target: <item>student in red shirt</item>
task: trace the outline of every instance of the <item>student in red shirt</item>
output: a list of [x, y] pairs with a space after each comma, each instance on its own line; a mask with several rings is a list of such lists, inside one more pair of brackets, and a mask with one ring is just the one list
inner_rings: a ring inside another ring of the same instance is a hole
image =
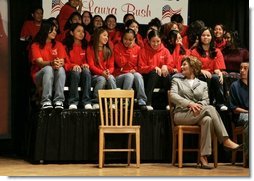
[[42, 7], [35, 7], [32, 12], [31, 14], [32, 18], [30, 21], [30, 19], [25, 21], [22, 27], [20, 35], [20, 40], [23, 41], [29, 41], [33, 40], [37, 33], [39, 32], [43, 18], [43, 12], [44, 12]]
[[[142, 75], [143, 74], [145, 85], [145, 90], [147, 98], [147, 109], [149, 110], [153, 110], [152, 103], [152, 97], [153, 91], [156, 85], [167, 90], [170, 88], [170, 73], [173, 73], [173, 59], [170, 53], [167, 48], [165, 48], [161, 41], [160, 34], [158, 31], [151, 30], [148, 34], [148, 40], [143, 49], [141, 49], [139, 59], [139, 65], [138, 63], [139, 71]], [[156, 84], [160, 83], [160, 85]]]
[[65, 76], [64, 63], [66, 57], [66, 53], [63, 45], [59, 42], [55, 41], [56, 34], [56, 28], [55, 24], [51, 21], [46, 21], [42, 23], [41, 28], [34, 40], [31, 46], [31, 58], [32, 64], [31, 73], [37, 89], [37, 91], [42, 90], [41, 101], [42, 109], [52, 108], [52, 101], [56, 109], [63, 109], [63, 103], [65, 98], [64, 95], [64, 89], [66, 74]]
[[135, 85], [135, 89], [137, 93], [137, 97], [138, 105], [140, 106], [141, 110], [146, 110], [146, 102], [147, 98], [145, 94], [143, 78], [141, 74], [138, 72], [138, 57], [140, 49], [140, 48], [135, 42], [136, 33], [131, 29], [126, 29], [123, 34], [122, 41], [117, 43], [114, 48], [115, 63], [115, 67], [114, 74], [116, 77], [116, 81], [117, 87], [127, 90], [131, 89], [133, 86], [133, 81]]
[[112, 89], [116, 89], [116, 82], [115, 78], [112, 74], [114, 70], [114, 57], [112, 48], [109, 44], [108, 37], [108, 33], [105, 28], [99, 27], [101, 28], [96, 28], [94, 34], [93, 39], [91, 45], [88, 46], [87, 53], [87, 58], [88, 64], [92, 73], [92, 83], [94, 95], [94, 99], [92, 101], [93, 105], [93, 109], [99, 109], [98, 98], [98, 90], [107, 88]]
[[109, 36], [109, 40], [114, 44], [116, 44], [120, 39], [121, 41], [121, 32], [118, 30], [117, 25], [117, 20], [115, 15], [111, 14], [110, 14], [106, 16], [105, 21], [106, 30], [108, 31]]
[[183, 57], [187, 55], [190, 55], [190, 50], [185, 48], [184, 47], [182, 42], [182, 38], [180, 32], [177, 30], [170, 30], [167, 36], [166, 43], [167, 43], [166, 46], [170, 52], [173, 58], [173, 63], [174, 73], [179, 73], [183, 70], [181, 69], [182, 61]]
[[222, 51], [225, 47], [226, 45], [226, 41], [224, 37], [224, 36], [226, 32], [225, 28], [223, 24], [216, 24], [214, 27], [214, 33], [215, 39], [214, 43], [216, 48], [218, 48]]
[[216, 100], [216, 107], [218, 107], [221, 111], [225, 111], [228, 109], [225, 105], [224, 93], [223, 86], [223, 75], [222, 70], [225, 70], [225, 66], [224, 59], [222, 52], [217, 48], [215, 48], [214, 43], [214, 38], [213, 31], [211, 28], [205, 27], [201, 29], [201, 34], [200, 34], [197, 47], [191, 51], [191, 55], [192, 55], [198, 58], [202, 63], [202, 67], [201, 71], [202, 75], [198, 78], [205, 81], [208, 83], [209, 91], [210, 104], [213, 104]]
[[67, 57], [65, 65], [65, 69], [67, 73], [67, 79], [69, 82], [69, 100], [68, 98], [69, 109], [77, 109], [77, 107], [79, 103], [79, 96], [78, 87], [80, 83], [82, 94], [81, 103], [85, 110], [86, 109], [92, 109], [91, 102], [90, 93], [91, 95], [91, 74], [86, 59], [86, 51], [88, 42], [86, 41], [85, 36], [85, 31], [83, 25], [79, 23], [75, 23], [70, 26], [70, 27], [69, 31], [64, 41], [65, 49], [66, 47]]
[[[77, 12], [81, 13], [82, 7], [83, 5], [82, 0], [68, 0], [67, 4], [66, 2], [65, 4], [61, 9], [57, 17], [59, 23], [60, 33], [64, 32], [64, 27], [69, 18], [73, 12]], [[78, 6], [78, 10], [77, 8]]]
[[138, 45], [142, 48], [144, 47], [144, 43], [143, 38], [139, 33], [139, 24], [135, 19], [131, 19], [127, 21], [126, 21], [125, 25], [125, 29], [129, 28], [134, 30], [136, 34], [136, 41], [137, 45]]
[[63, 42], [63, 40], [64, 40], [66, 36], [69, 31], [70, 27], [73, 23], [82, 23], [82, 18], [79, 12], [73, 12], [70, 16], [65, 25], [63, 31], [61, 31], [59, 35], [58, 35], [56, 40]]

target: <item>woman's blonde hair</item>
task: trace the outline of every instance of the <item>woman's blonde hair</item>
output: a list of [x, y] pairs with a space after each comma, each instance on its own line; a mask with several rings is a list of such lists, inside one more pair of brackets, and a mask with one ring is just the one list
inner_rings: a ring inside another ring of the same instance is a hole
[[202, 65], [201, 61], [196, 57], [192, 56], [184, 56], [182, 60], [182, 65], [184, 61], [185, 62], [186, 61], [189, 65], [191, 69], [192, 67], [193, 72], [196, 77], [200, 75], [201, 71]]

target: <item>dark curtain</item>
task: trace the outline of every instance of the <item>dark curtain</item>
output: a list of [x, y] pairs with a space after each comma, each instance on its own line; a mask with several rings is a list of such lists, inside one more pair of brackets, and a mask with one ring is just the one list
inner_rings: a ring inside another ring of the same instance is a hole
[[196, 20], [203, 20], [207, 26], [209, 26], [213, 28], [216, 23], [221, 23], [231, 30], [237, 30], [239, 34], [239, 39], [240, 37], [242, 47], [249, 48], [249, 1], [247, 0], [241, 0], [243, 1], [235, 0], [201, 0], [203, 1], [197, 0], [189, 0], [189, 20], [188, 24]]

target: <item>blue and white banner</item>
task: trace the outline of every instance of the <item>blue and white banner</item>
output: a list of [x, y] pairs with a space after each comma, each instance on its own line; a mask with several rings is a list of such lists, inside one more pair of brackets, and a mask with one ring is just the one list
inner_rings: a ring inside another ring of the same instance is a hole
[[[117, 18], [117, 23], [122, 23], [123, 17], [126, 13], [130, 13], [134, 15], [137, 21], [141, 24], [146, 24], [152, 19], [156, 17], [160, 19], [164, 23], [170, 22], [170, 17], [174, 14], [181, 14], [184, 20], [184, 24], [188, 24], [187, 20], [188, 20], [188, 0], [83, 0], [83, 4], [82, 11], [86, 10], [90, 11], [94, 15], [98, 14], [105, 18], [109, 14], [114, 14]], [[61, 8], [68, 0], [43, 0], [44, 18], [55, 17], [58, 15]]]

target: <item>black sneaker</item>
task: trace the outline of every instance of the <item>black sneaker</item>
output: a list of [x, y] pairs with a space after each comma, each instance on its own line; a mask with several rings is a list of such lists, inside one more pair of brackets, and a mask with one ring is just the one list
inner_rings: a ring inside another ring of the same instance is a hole
[[56, 101], [54, 105], [55, 109], [63, 109], [64, 108], [63, 103], [62, 101]]
[[52, 102], [47, 102], [43, 103], [43, 104], [41, 108], [42, 109], [52, 109], [53, 107], [51, 103]]

